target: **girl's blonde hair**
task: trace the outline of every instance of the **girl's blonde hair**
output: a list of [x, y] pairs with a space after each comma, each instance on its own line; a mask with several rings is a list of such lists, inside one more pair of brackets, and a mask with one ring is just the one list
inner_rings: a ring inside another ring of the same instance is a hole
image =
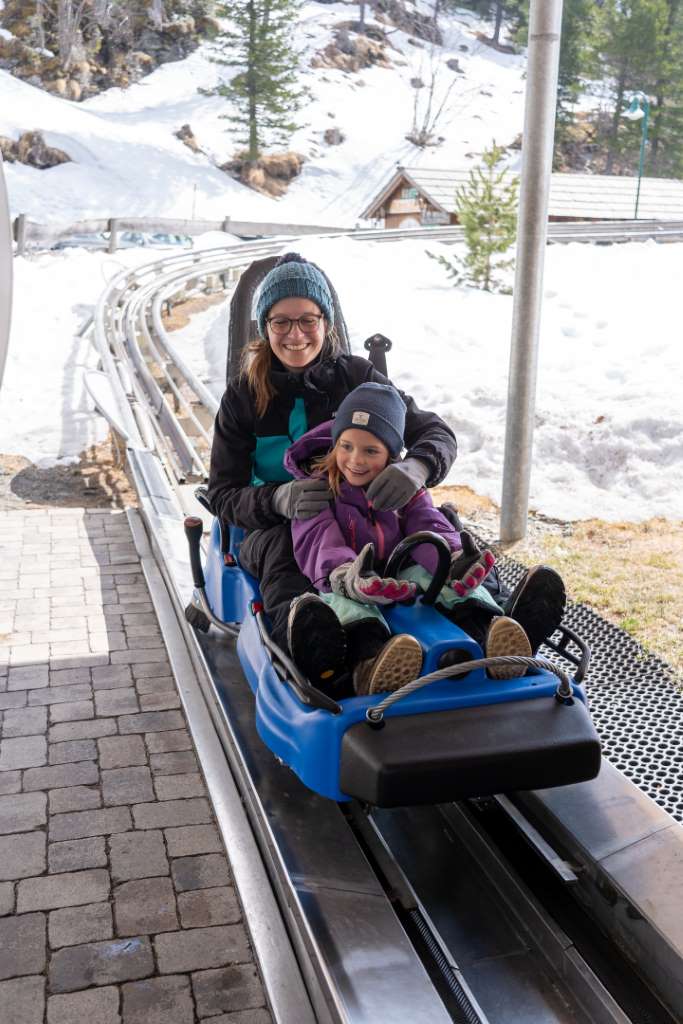
[[343, 476], [338, 466], [336, 454], [339, 443], [338, 441], [331, 450], [326, 455], [317, 457], [312, 462], [312, 476], [326, 476], [329, 482], [330, 488], [335, 496], [339, 496], [343, 480]]
[[[269, 340], [257, 338], [246, 345], [241, 355], [240, 378], [246, 377], [250, 391], [254, 395], [256, 412], [259, 417], [264, 415], [272, 398], [276, 393], [270, 377], [270, 373], [272, 365], [272, 352]], [[326, 332], [321, 352], [321, 358], [333, 358], [341, 353], [341, 341], [334, 326], [330, 328], [326, 325]]]

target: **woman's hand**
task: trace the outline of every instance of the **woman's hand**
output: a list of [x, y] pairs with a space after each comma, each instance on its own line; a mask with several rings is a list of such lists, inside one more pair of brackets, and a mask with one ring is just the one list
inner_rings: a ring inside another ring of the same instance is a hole
[[316, 516], [326, 509], [333, 497], [327, 478], [307, 478], [299, 480], [293, 480], [278, 487], [273, 496], [272, 501], [273, 508], [276, 513], [288, 519], [308, 519]]
[[481, 551], [477, 548], [470, 534], [466, 531], [462, 531], [460, 535], [462, 550], [453, 554], [447, 583], [461, 599], [466, 597], [484, 581], [495, 564], [495, 558], [492, 552], [488, 549]]
[[406, 505], [419, 490], [424, 487], [429, 473], [428, 467], [418, 459], [408, 458], [402, 461], [390, 464], [372, 481], [367, 490], [367, 499], [375, 510], [380, 511], [399, 509]]
[[400, 581], [394, 578], [380, 577], [373, 571], [374, 550], [371, 541], [364, 547], [355, 560], [343, 564], [332, 571], [329, 578], [332, 591], [337, 594], [362, 603], [384, 605], [410, 600], [416, 595], [416, 585], [408, 581]]

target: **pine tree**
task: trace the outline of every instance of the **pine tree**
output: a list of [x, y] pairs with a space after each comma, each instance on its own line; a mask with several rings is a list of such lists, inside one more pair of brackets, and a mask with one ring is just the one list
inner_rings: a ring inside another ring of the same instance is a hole
[[679, 0], [666, 0], [667, 15], [662, 44], [663, 57], [653, 91], [654, 101], [651, 114], [649, 174], [683, 177], [683, 2]]
[[650, 96], [656, 84], [664, 56], [664, 43], [667, 18], [667, 0], [605, 0], [597, 15], [593, 58], [603, 77], [612, 83], [612, 93], [607, 116], [599, 126], [598, 143], [605, 152], [604, 172], [609, 174], [625, 170], [634, 171], [638, 164], [640, 127], [623, 119], [622, 114], [632, 93], [639, 90]]
[[251, 161], [256, 160], [267, 142], [285, 143], [296, 127], [293, 118], [303, 101], [303, 91], [297, 86], [299, 58], [289, 42], [298, 11], [298, 0], [231, 0], [218, 6], [219, 14], [230, 20], [232, 27], [218, 35], [214, 44], [214, 59], [217, 63], [237, 69], [237, 75], [214, 91], [233, 101], [238, 111], [234, 115], [224, 115], [242, 131], [241, 141], [246, 147], [246, 158]]
[[467, 251], [463, 260], [448, 261], [447, 257], [426, 253], [445, 267], [455, 284], [466, 281], [486, 291], [508, 291], [496, 275], [514, 265], [514, 259], [502, 258], [514, 243], [516, 234], [519, 183], [517, 178], [509, 176], [505, 168], [498, 167], [506, 151], [494, 142], [489, 150], [483, 151], [481, 164], [470, 171], [467, 183], [456, 191], [456, 209], [459, 221], [463, 228]]
[[583, 80], [589, 73], [590, 61], [590, 42], [593, 32], [593, 19], [597, 9], [595, 0], [565, 0], [563, 7], [558, 78], [555, 141], [555, 163], [561, 165], [563, 151], [571, 145], [574, 122], [574, 106], [582, 90]]
[[497, 258], [508, 252], [516, 238], [519, 179], [510, 177], [504, 168], [498, 167], [506, 151], [494, 142], [490, 149], [484, 151], [481, 164], [470, 171], [467, 184], [456, 191], [456, 208], [459, 222], [463, 226], [467, 251], [464, 262], [465, 271], [471, 283], [487, 291], [497, 290], [501, 285], [495, 274], [512, 266], [515, 260]]

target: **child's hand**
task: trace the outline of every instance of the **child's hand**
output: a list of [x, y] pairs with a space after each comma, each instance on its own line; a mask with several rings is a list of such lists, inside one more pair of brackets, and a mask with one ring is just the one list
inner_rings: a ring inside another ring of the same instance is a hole
[[484, 581], [495, 564], [495, 558], [492, 552], [488, 549], [482, 551], [478, 550], [470, 534], [466, 531], [462, 531], [460, 535], [462, 547], [461, 551], [453, 554], [447, 583], [459, 597], [465, 598]]
[[413, 582], [399, 580], [389, 577], [379, 577], [373, 570], [374, 551], [372, 543], [367, 543], [355, 560], [342, 564], [332, 571], [329, 578], [332, 591], [337, 594], [362, 603], [384, 605], [410, 600], [416, 595], [416, 586]]

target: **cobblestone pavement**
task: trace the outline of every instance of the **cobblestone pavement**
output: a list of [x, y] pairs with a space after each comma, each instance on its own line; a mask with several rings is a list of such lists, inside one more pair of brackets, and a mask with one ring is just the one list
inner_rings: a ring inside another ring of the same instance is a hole
[[0, 817], [0, 1024], [195, 1024], [271, 1024], [237, 898], [126, 517], [101, 510], [53, 509], [4, 513], [0, 519]]

